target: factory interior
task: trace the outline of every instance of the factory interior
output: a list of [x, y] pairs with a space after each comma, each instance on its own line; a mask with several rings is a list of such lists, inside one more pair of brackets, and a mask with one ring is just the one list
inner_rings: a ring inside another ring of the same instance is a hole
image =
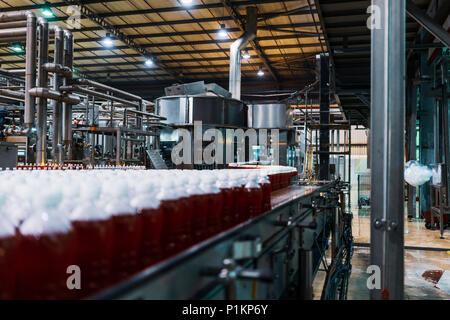
[[450, 49], [450, 0], [55, 0], [0, 0], [0, 300], [244, 300], [248, 301], [271, 300], [450, 300], [450, 150], [449, 139]]

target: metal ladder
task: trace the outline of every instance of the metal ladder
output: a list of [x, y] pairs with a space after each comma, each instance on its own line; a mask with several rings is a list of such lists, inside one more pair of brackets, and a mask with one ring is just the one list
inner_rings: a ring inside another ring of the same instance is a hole
[[146, 150], [147, 154], [151, 162], [152, 167], [155, 169], [159, 170], [163, 170], [168, 169], [167, 165], [166, 164], [162, 158], [159, 152], [160, 151], [152, 150]]

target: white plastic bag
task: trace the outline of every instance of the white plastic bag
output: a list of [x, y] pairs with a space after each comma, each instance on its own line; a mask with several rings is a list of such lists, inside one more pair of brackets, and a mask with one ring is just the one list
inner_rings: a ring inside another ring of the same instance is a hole
[[418, 162], [419, 161], [412, 160], [405, 163], [405, 171], [404, 173], [405, 181], [412, 186], [416, 187], [421, 185], [429, 181], [433, 173], [431, 168]]

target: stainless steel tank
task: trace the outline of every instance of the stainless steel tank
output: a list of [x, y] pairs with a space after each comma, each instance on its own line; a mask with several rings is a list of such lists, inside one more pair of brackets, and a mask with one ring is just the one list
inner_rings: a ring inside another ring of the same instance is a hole
[[206, 94], [202, 95], [174, 96], [161, 97], [156, 100], [156, 114], [168, 118], [163, 123], [175, 125], [192, 124], [196, 121], [202, 121], [203, 125], [218, 126], [226, 126], [245, 127], [247, 124], [247, 108], [245, 104], [238, 100], [226, 98], [211, 94]]
[[253, 105], [248, 105], [248, 127], [258, 129], [267, 129], [278, 128], [282, 129], [289, 128], [293, 126], [293, 111], [285, 104], [257, 104]]

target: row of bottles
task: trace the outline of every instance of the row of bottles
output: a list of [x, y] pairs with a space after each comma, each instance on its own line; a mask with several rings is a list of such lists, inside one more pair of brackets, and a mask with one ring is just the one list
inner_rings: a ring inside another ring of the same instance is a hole
[[[93, 170], [91, 169], [100, 170], [145, 170], [145, 166], [127, 165], [119, 165], [121, 166], [113, 165], [98, 165], [92, 166], [94, 165], [73, 164], [69, 163], [60, 165], [53, 163], [38, 164], [30, 163], [19, 163], [16, 168], [11, 168], [13, 170]], [[9, 170], [10, 168], [5, 168]]]
[[[0, 177], [0, 299], [75, 299], [89, 296], [125, 279], [137, 272], [204, 240], [271, 209], [270, 199], [272, 188], [268, 169], [255, 170], [216, 170], [212, 171], [168, 170], [135, 170], [35, 171], [1, 171]], [[81, 270], [81, 290], [70, 290], [67, 285], [68, 267], [75, 265]]]

